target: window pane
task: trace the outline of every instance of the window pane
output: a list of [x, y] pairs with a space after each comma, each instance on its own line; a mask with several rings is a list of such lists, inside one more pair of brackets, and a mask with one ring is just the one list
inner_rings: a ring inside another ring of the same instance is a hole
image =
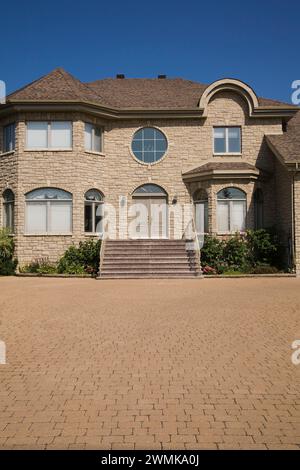
[[102, 194], [97, 190], [93, 189], [91, 189], [85, 193], [85, 199], [89, 201], [101, 201], [103, 198]]
[[154, 149], [154, 140], [144, 140], [144, 151], [152, 151], [153, 153]]
[[103, 231], [103, 204], [97, 204], [99, 205], [95, 205], [95, 232], [100, 233], [104, 232]]
[[85, 232], [93, 232], [92, 213], [92, 204], [85, 204], [85, 211], [84, 220]]
[[48, 233], [67, 233], [71, 232], [71, 228], [72, 204], [68, 202], [51, 201], [49, 211], [49, 228]]
[[243, 201], [232, 201], [232, 213], [231, 230], [234, 232], [239, 231], [243, 231], [245, 228], [245, 202]]
[[4, 204], [4, 227], [13, 231], [14, 227], [14, 203], [8, 203]]
[[226, 143], [225, 132], [225, 128], [214, 128], [214, 153], [225, 153], [226, 151]]
[[222, 233], [223, 232], [229, 232], [230, 229], [229, 224], [229, 203], [226, 201], [218, 201], [218, 228], [218, 232]]
[[224, 189], [218, 192], [217, 197], [219, 199], [241, 199], [245, 200], [246, 198], [246, 196], [244, 192], [243, 191], [236, 188], [228, 187], [229, 188], [224, 188]]
[[153, 163], [155, 160], [155, 153], [153, 152], [148, 152], [148, 151], [143, 153], [144, 159], [142, 160], [146, 163]]
[[101, 129], [95, 127], [94, 136], [94, 146], [93, 150], [97, 152], [101, 152], [102, 148], [101, 143]]
[[143, 131], [143, 135], [144, 139], [149, 139], [153, 140], [155, 136], [155, 129], [153, 128], [144, 128]]
[[197, 234], [201, 234], [205, 233], [205, 203], [203, 202], [199, 203], [196, 203], [195, 206], [195, 221]]
[[72, 123], [70, 122], [65, 122], [55, 121], [51, 123], [51, 148], [71, 148], [72, 144]]
[[4, 127], [3, 132], [3, 152], [7, 152], [11, 151], [15, 149], [15, 124], [11, 124], [9, 125]]
[[88, 150], [92, 150], [92, 131], [93, 127], [91, 124], [87, 123], [85, 123], [85, 149]]
[[32, 191], [26, 194], [26, 200], [56, 199], [63, 200], [72, 200], [72, 194], [71, 194], [66, 191], [60, 189], [52, 188], [41, 188]]
[[27, 233], [46, 233], [46, 219], [47, 202], [36, 202], [32, 203], [28, 202], [26, 204], [26, 229]]
[[47, 139], [47, 130], [48, 126], [47, 122], [28, 122], [27, 125], [27, 148], [47, 148], [48, 144]]
[[228, 128], [228, 152], [234, 152], [232, 153], [238, 152], [239, 154], [241, 150], [240, 139], [240, 128]]

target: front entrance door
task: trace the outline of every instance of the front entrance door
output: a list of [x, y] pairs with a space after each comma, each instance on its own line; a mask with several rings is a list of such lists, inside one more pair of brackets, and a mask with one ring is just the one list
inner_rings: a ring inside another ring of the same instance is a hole
[[133, 223], [135, 233], [132, 234], [133, 238], [137, 238], [146, 239], [150, 238], [155, 239], [164, 238], [168, 238], [168, 208], [166, 198], [154, 197], [139, 197], [133, 199], [133, 203], [135, 206], [135, 223]]

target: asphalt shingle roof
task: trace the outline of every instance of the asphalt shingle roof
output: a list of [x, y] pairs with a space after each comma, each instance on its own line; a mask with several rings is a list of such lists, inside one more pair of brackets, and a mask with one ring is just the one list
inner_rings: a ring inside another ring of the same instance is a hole
[[[115, 79], [110, 78], [87, 83], [83, 83], [61, 68], [57, 69], [9, 95], [6, 100], [23, 101], [29, 100], [40, 101], [79, 101], [89, 101], [102, 106], [120, 109], [197, 109], [201, 95], [209, 85], [179, 78], [152, 79], [136, 78]], [[285, 107], [285, 103], [264, 98], [259, 98], [259, 104], [264, 107], [273, 106]]]

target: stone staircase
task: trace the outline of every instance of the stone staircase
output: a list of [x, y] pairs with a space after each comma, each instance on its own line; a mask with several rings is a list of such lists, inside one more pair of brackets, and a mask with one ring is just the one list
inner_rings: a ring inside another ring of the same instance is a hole
[[147, 240], [106, 240], [101, 258], [99, 275], [98, 279], [133, 278], [193, 278], [201, 276], [199, 256], [195, 251], [190, 249], [189, 244], [184, 240], [174, 240], [151, 239]]

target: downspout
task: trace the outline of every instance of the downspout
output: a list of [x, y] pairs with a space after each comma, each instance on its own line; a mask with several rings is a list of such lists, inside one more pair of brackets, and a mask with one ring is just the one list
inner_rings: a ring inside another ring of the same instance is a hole
[[292, 192], [291, 197], [292, 201], [292, 259], [293, 267], [296, 267], [296, 261], [295, 257], [296, 253], [296, 244], [295, 223], [295, 176], [296, 174], [299, 170], [299, 164], [297, 161], [295, 164], [295, 170], [297, 170], [293, 172], [292, 183]]

